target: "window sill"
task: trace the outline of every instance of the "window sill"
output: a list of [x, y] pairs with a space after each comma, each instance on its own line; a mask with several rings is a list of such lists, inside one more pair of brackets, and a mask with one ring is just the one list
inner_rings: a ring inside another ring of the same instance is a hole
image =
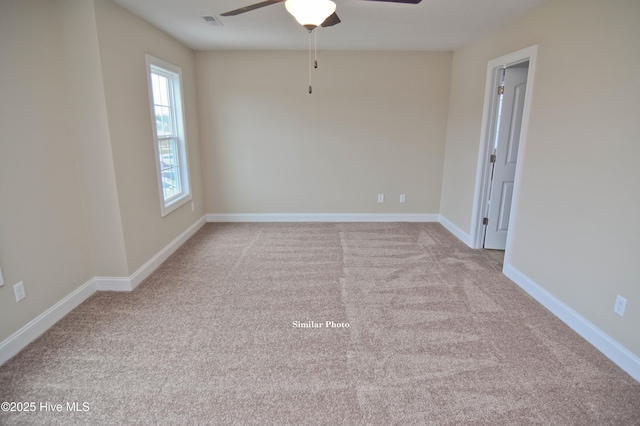
[[181, 207], [187, 203], [192, 200], [192, 194], [188, 193], [183, 195], [183, 196], [173, 200], [168, 204], [161, 206], [161, 216], [164, 217]]

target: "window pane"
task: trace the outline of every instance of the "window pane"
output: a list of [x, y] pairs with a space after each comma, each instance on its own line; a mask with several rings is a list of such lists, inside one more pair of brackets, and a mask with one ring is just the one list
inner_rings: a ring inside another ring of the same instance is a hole
[[180, 194], [182, 191], [180, 176], [179, 161], [179, 157], [176, 139], [172, 138], [159, 141], [159, 158], [161, 169], [162, 187], [165, 201], [176, 195]]
[[158, 80], [159, 76], [156, 74], [151, 73], [152, 83], [152, 88], [153, 100], [154, 104], [157, 104], [159, 99], [159, 84], [160, 84]]
[[159, 106], [154, 106], [156, 123], [157, 134], [159, 137], [164, 136], [169, 136], [174, 135], [173, 122], [171, 115], [172, 111], [168, 107], [164, 106]]
[[162, 176], [163, 192], [165, 201], [181, 193], [181, 187], [180, 176], [179, 172], [178, 167], [170, 167], [162, 171]]
[[156, 154], [156, 158], [159, 174], [159, 184], [161, 203], [161, 212], [163, 217], [185, 204], [191, 198], [191, 194], [189, 182], [185, 132], [181, 119], [183, 115], [180, 91], [180, 69], [150, 55], [146, 55], [148, 71], [152, 116]]
[[169, 88], [170, 82], [168, 78], [162, 75], [152, 73], [152, 85], [154, 104], [159, 105], [166, 106], [170, 106]]
[[160, 76], [159, 80], [160, 82], [160, 104], [166, 106], [170, 106], [168, 93], [169, 92], [168, 88], [169, 82], [168, 78], [164, 77], [165, 76]]

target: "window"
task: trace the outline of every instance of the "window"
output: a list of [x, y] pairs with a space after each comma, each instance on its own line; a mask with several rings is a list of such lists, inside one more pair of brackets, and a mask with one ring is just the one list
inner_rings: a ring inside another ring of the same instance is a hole
[[161, 216], [165, 216], [192, 199], [189, 182], [188, 159], [181, 88], [181, 69], [175, 66], [150, 55], [146, 55], [147, 72], [149, 81], [149, 91], [157, 172], [161, 205]]

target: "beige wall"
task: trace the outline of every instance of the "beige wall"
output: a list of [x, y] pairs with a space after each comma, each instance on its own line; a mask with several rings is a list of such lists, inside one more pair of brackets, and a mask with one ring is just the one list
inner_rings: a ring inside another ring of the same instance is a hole
[[[207, 213], [439, 213], [439, 208], [452, 53], [400, 52], [318, 52], [319, 68], [313, 71], [313, 95], [308, 93], [307, 52], [272, 52], [198, 52], [196, 56], [202, 145]], [[385, 193], [385, 204], [376, 203], [377, 193]], [[407, 204], [399, 204], [399, 194], [407, 194]]]
[[[640, 267], [637, 244], [640, 239], [640, 193], [637, 187], [640, 180], [640, 145], [638, 138], [640, 134], [640, 56], [637, 44], [640, 39], [640, 2], [633, 0], [553, 0], [516, 22], [495, 31], [454, 53], [446, 154], [441, 214], [468, 233], [470, 228], [475, 174], [479, 143], [486, 68], [488, 60], [533, 44], [539, 45], [529, 130], [524, 158], [516, 224], [513, 230], [512, 265], [635, 354], [640, 357], [640, 340], [637, 327], [640, 322]], [[623, 319], [612, 312], [616, 293], [629, 299]]]
[[[0, 105], [0, 126], [2, 130], [0, 164], [0, 264], [6, 283], [0, 290], [0, 343], [94, 277], [128, 277], [204, 215], [195, 95], [194, 52], [107, 0], [79, 2], [75, 0], [25, 0], [0, 3], [0, 81], [2, 85], [2, 101]], [[161, 219], [155, 168], [144, 53], [150, 53], [182, 66], [188, 140], [195, 211], [188, 205]], [[27, 298], [15, 303], [12, 285], [24, 281]]]
[[[132, 274], [187, 228], [204, 215], [196, 108], [194, 52], [149, 24], [109, 0], [95, 0], [95, 6], [100, 58], [101, 62], [116, 183], [128, 268], [128, 275]], [[145, 62], [146, 53], [153, 55], [182, 68], [182, 72], [191, 181], [195, 208], [192, 213], [189, 202], [162, 219], [160, 213], [160, 204], [157, 180]]]
[[56, 0], [61, 27], [64, 67], [64, 75], [66, 79], [66, 95], [70, 102], [72, 119], [77, 137], [77, 145], [78, 165], [81, 176], [79, 183], [83, 188], [94, 274], [100, 277], [124, 277], [129, 276], [117, 192], [107, 116], [106, 105], [99, 53], [94, 5], [91, 1], [79, 2], [75, 0]]
[[[70, 293], [93, 276], [90, 240], [85, 212], [83, 180], [77, 161], [77, 146], [79, 138], [75, 119], [71, 112], [74, 107], [66, 72], [63, 22], [59, 16], [58, 3], [50, 1], [0, 1], [0, 81], [2, 85], [0, 108], [0, 199], [0, 263], [6, 284], [0, 288], [0, 342]], [[12, 285], [23, 280], [27, 297], [19, 303], [15, 301]]]

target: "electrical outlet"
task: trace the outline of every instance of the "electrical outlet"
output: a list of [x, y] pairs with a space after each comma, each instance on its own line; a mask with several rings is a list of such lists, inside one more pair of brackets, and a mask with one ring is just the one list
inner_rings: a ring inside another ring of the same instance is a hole
[[614, 312], [620, 316], [623, 317], [626, 306], [627, 300], [623, 297], [619, 295], [617, 295], [616, 300], [614, 306]]
[[0, 270], [0, 287], [4, 285], [4, 280], [1, 269]]
[[405, 203], [406, 201], [406, 196], [405, 194], [401, 194], [400, 197], [400, 203]]
[[17, 303], [26, 297], [23, 281], [13, 285], [16, 299]]
[[383, 203], [384, 201], [384, 194], [378, 194], [378, 197], [377, 202], [379, 203]]

